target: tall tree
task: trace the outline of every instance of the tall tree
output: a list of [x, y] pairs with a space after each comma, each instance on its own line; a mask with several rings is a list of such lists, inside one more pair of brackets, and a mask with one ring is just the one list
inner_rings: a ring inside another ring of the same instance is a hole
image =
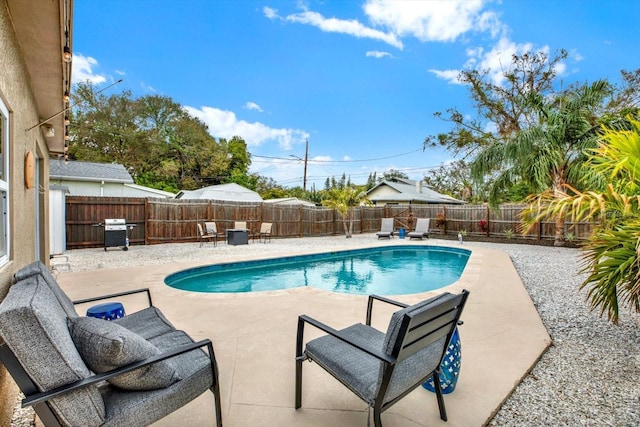
[[566, 50], [561, 50], [552, 58], [545, 52], [528, 52], [520, 55], [514, 54], [511, 63], [497, 76], [489, 70], [470, 69], [461, 71], [457, 79], [467, 87], [475, 112], [475, 117], [454, 107], [442, 112], [436, 112], [435, 116], [453, 124], [453, 129], [446, 133], [427, 136], [423, 146], [443, 146], [456, 154], [467, 156], [473, 155], [481, 148], [492, 144], [499, 139], [511, 137], [521, 130], [535, 124], [537, 120], [537, 112], [524, 102], [528, 94], [533, 93], [545, 95], [554, 93], [554, 80], [558, 73], [559, 64], [568, 56]]
[[257, 185], [257, 178], [249, 176], [250, 155], [244, 141], [241, 137], [218, 141], [209, 134], [206, 124], [188, 114], [180, 104], [165, 96], [149, 95], [134, 99], [129, 91], [109, 96], [98, 94], [90, 83], [79, 83], [74, 92], [74, 108], [72, 114], [71, 138], [69, 152], [71, 159], [95, 162], [124, 164], [136, 183], [173, 192], [183, 189], [191, 190], [207, 185], [229, 182], [236, 182], [251, 187]]
[[[490, 189], [490, 201], [496, 202], [501, 191], [523, 182], [534, 192], [539, 193], [549, 191], [557, 198], [564, 197], [564, 188], [567, 183], [576, 184], [585, 159], [585, 150], [594, 147], [596, 143], [597, 118], [592, 112], [601, 106], [605, 98], [610, 92], [610, 85], [605, 81], [597, 81], [565, 92], [551, 98], [533, 92], [526, 95], [526, 101], [537, 114], [536, 123], [506, 139], [505, 142], [495, 142], [483, 148], [471, 164], [472, 177], [477, 181], [483, 180], [488, 175], [494, 179]], [[564, 215], [558, 215], [555, 219], [555, 245], [560, 246], [564, 245]]]
[[396, 178], [408, 179], [409, 178], [407, 174], [403, 172], [399, 171], [395, 169], [391, 169], [383, 173], [383, 176], [379, 178], [379, 181], [388, 181], [393, 179]]

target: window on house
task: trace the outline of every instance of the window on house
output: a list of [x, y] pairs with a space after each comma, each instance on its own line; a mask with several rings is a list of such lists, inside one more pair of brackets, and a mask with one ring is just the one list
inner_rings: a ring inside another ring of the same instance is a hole
[[8, 178], [9, 174], [8, 161], [9, 155], [8, 151], [9, 145], [9, 113], [7, 108], [4, 103], [0, 99], [0, 216], [0, 265], [7, 263], [9, 258], [9, 187]]

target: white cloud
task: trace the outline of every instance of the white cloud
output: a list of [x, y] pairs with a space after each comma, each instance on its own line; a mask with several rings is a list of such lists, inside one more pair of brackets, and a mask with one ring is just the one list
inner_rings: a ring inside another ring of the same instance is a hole
[[263, 11], [266, 17], [272, 20], [281, 19], [288, 22], [311, 25], [325, 32], [329, 32], [346, 34], [360, 38], [368, 38], [384, 42], [399, 49], [403, 49], [403, 43], [392, 33], [386, 33], [366, 26], [356, 20], [346, 20], [335, 18], [326, 18], [319, 13], [311, 11], [305, 10], [299, 13], [287, 15], [286, 17], [280, 17], [275, 9], [264, 7]]
[[264, 6], [263, 11], [265, 15], [268, 19], [277, 19], [278, 17], [278, 13], [277, 9], [275, 9], [268, 7]]
[[263, 110], [257, 103], [251, 102], [247, 102], [244, 107], [245, 109], [258, 111], [259, 112], [263, 112]]
[[428, 71], [434, 74], [438, 77], [449, 82], [451, 84], [461, 84], [457, 77], [459, 76], [460, 70], [451, 69], [447, 70], [443, 70], [429, 69]]
[[105, 82], [107, 78], [103, 75], [93, 72], [93, 68], [97, 66], [98, 62], [95, 58], [83, 56], [82, 54], [76, 53], [73, 55], [72, 70], [72, 83], [75, 83], [89, 81], [93, 84], [99, 84]]
[[199, 109], [187, 106], [185, 108], [188, 113], [198, 118], [208, 125], [211, 133], [214, 137], [230, 139], [234, 136], [241, 136], [249, 146], [258, 146], [270, 141], [277, 141], [281, 148], [286, 150], [290, 149], [293, 144], [303, 142], [309, 138], [309, 134], [302, 130], [281, 128], [283, 129], [271, 128], [264, 124], [258, 122], [250, 123], [243, 120], [239, 120], [234, 112], [206, 106]]
[[585, 59], [584, 58], [583, 55], [578, 52], [577, 49], [571, 49], [569, 52], [569, 57], [575, 61], [578, 62], [579, 62]]
[[415, 1], [385, 0], [368, 0], [363, 7], [365, 13], [374, 25], [382, 26], [401, 37], [412, 36], [423, 42], [432, 41], [448, 42], [454, 41], [464, 34], [471, 31], [490, 31], [495, 34], [500, 30], [501, 24], [493, 12], [486, 12], [482, 10], [486, 2], [482, 0]]
[[329, 156], [315, 156], [311, 158], [310, 163], [311, 161], [322, 162], [328, 162], [332, 160], [333, 159]]
[[[513, 55], [533, 51], [534, 47], [531, 43], [516, 43], [505, 37], [501, 37], [497, 43], [487, 52], [481, 49], [471, 50], [467, 51], [470, 56], [466, 67], [473, 67], [482, 71], [488, 71], [488, 76], [494, 84], [501, 85], [504, 80], [504, 73], [511, 65]], [[548, 52], [549, 48], [546, 46], [537, 50], [541, 51]]]
[[385, 57], [392, 57], [392, 56], [389, 52], [377, 51], [367, 51], [366, 53], [366, 57], [382, 58]]

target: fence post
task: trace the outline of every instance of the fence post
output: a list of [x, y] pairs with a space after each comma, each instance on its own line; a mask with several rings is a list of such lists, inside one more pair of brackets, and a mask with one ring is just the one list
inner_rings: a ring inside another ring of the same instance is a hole
[[490, 237], [490, 209], [488, 204], [486, 207], [487, 226], [486, 229], [486, 237]]
[[149, 203], [149, 198], [145, 198], [144, 207], [144, 216], [145, 220], [144, 225], [144, 232], [145, 246], [149, 244], [149, 237], [148, 239], [149, 231], [149, 223], [150, 219], [149, 216], [149, 211], [148, 207]]
[[299, 224], [299, 237], [304, 237], [303, 234], [303, 225], [304, 227], [303, 218], [303, 214], [302, 205], [299, 205], [299, 215], [300, 219]]
[[538, 221], [537, 225], [538, 225], [537, 238], [540, 242], [542, 235], [542, 222], [540, 221]]

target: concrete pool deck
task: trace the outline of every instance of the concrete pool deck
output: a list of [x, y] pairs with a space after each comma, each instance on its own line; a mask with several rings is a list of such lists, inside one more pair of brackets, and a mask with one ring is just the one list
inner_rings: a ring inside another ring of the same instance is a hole
[[[374, 235], [360, 235], [350, 239], [339, 237], [288, 239], [274, 239], [268, 244], [253, 243], [242, 247], [184, 244], [133, 247], [127, 252], [96, 249], [69, 252], [72, 271], [59, 273], [58, 281], [72, 299], [145, 287], [150, 287], [154, 302], [178, 328], [185, 330], [195, 339], [210, 338], [213, 342], [220, 373], [224, 425], [228, 427], [243, 426], [365, 426], [368, 406], [314, 363], [305, 363], [303, 370], [303, 398], [301, 410], [294, 410], [294, 358], [297, 316], [304, 313], [338, 329], [365, 320], [366, 296], [347, 295], [306, 288], [239, 294], [206, 294], [181, 291], [163, 285], [165, 275], [187, 268], [206, 264], [386, 245], [435, 245], [461, 247], [457, 242], [432, 239], [410, 241], [401, 239], [377, 240]], [[462, 344], [462, 368], [456, 391], [444, 397], [449, 419], [447, 424], [439, 419], [435, 395], [419, 387], [381, 416], [385, 427], [441, 425], [446, 426], [480, 426], [486, 423], [550, 344], [551, 340], [508, 255], [500, 251], [464, 245], [472, 253], [461, 279], [449, 287], [433, 292], [391, 297], [403, 302], [413, 303], [443, 291], [457, 292], [464, 288], [471, 292], [463, 315], [464, 325], [459, 328]], [[154, 425], [159, 426], [186, 425], [214, 425], [212, 393], [206, 393], [190, 404]], [[75, 255], [82, 252], [103, 268], [87, 271], [74, 271]], [[378, 304], [374, 309], [374, 326], [385, 331], [391, 310]], [[160, 246], [170, 246], [167, 260], [156, 254], [151, 264], [135, 259], [160, 251]], [[132, 297], [122, 300], [129, 313], [142, 306], [143, 298]], [[319, 335], [313, 328], [306, 328], [305, 341]]]

